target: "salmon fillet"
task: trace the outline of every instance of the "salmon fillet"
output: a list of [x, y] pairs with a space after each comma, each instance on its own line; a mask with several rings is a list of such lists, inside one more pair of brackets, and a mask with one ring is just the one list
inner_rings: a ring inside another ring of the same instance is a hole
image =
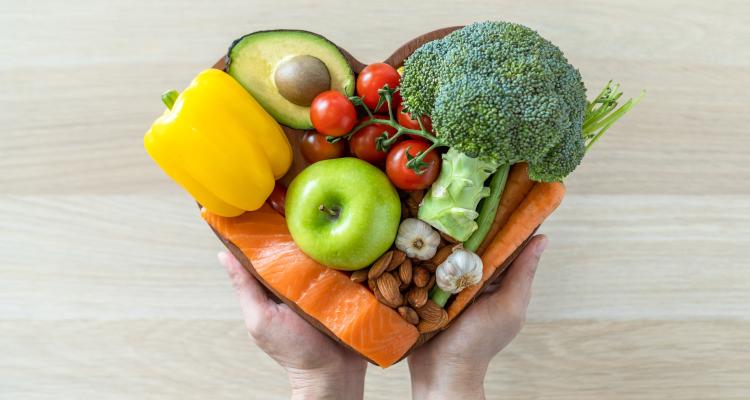
[[419, 334], [416, 328], [402, 319], [396, 311], [380, 303], [368, 289], [360, 284], [352, 282], [346, 274], [326, 267], [309, 258], [297, 247], [288, 231], [285, 219], [267, 204], [259, 209], [236, 217], [226, 218], [202, 210], [202, 216], [219, 234], [239, 248], [252, 264], [253, 268], [276, 293], [293, 302], [303, 311], [317, 320], [334, 334], [343, 342], [382, 367], [390, 366], [401, 358], [417, 341]]

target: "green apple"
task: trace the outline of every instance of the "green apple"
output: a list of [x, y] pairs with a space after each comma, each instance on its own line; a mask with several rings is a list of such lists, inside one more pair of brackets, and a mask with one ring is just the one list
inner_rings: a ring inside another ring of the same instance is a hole
[[295, 242], [303, 252], [315, 260], [331, 268], [343, 270], [358, 270], [369, 265], [390, 248], [395, 239], [400, 221], [401, 205], [397, 192], [383, 172], [365, 161], [354, 158], [339, 158], [317, 162], [307, 167], [293, 180], [288, 188], [285, 205], [287, 226]]

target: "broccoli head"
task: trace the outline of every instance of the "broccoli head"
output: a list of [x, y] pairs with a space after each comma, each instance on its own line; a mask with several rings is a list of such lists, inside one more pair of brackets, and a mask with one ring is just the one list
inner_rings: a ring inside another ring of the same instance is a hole
[[406, 60], [400, 88], [405, 107], [413, 114], [430, 116], [439, 141], [471, 157], [480, 158], [497, 165], [512, 164], [524, 161], [529, 163], [529, 174], [531, 179], [543, 181], [560, 181], [576, 168], [585, 154], [586, 148], [582, 129], [587, 103], [585, 89], [579, 73], [567, 60], [560, 49], [534, 31], [522, 25], [504, 22], [483, 22], [469, 25], [444, 37], [421, 46]]

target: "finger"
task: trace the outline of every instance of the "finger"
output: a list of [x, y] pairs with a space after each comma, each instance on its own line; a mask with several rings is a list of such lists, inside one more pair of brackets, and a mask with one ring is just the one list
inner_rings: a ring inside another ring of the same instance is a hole
[[225, 267], [238, 296], [241, 308], [248, 327], [260, 326], [267, 307], [271, 304], [264, 290], [254, 277], [249, 273], [233, 255], [226, 251], [221, 251], [218, 255], [220, 263]]
[[485, 294], [491, 294], [495, 292], [500, 288], [501, 284], [498, 282], [494, 282], [486, 285], [482, 293]]
[[498, 290], [501, 286], [502, 281], [505, 277], [507, 271], [504, 271], [501, 273], [494, 279], [485, 285], [485, 290], [481, 293], [493, 293]]
[[512, 311], [525, 314], [531, 295], [531, 288], [540, 257], [547, 244], [547, 238], [543, 235], [538, 235], [533, 238], [512, 264], [500, 284], [500, 289], [492, 295], [497, 305], [505, 308], [510, 307]]

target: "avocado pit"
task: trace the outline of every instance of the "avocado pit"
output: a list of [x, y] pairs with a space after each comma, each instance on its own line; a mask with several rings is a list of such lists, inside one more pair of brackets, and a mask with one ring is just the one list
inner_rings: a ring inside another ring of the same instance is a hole
[[287, 59], [281, 62], [274, 74], [274, 79], [275, 85], [279, 93], [287, 100], [297, 105], [305, 107], [309, 106], [317, 95], [331, 88], [331, 77], [328, 69], [325, 63], [316, 57], [309, 55], [299, 55]]

